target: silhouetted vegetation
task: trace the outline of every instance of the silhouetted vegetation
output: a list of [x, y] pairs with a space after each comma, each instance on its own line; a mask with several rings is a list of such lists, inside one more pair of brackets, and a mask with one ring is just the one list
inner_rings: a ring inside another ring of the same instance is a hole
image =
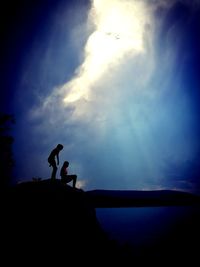
[[13, 166], [14, 166], [14, 162], [12, 150], [12, 145], [14, 141], [14, 138], [10, 135], [11, 127], [12, 124], [15, 123], [14, 117], [13, 115], [5, 114], [1, 113], [0, 116], [0, 184], [1, 188], [9, 185], [11, 181]]

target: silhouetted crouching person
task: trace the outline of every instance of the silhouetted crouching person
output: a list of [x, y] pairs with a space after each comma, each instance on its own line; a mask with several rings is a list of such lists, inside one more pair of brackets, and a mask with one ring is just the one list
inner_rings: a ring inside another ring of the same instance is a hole
[[60, 172], [61, 180], [64, 183], [68, 183], [72, 181], [73, 181], [73, 188], [75, 188], [77, 179], [77, 175], [71, 174], [73, 175], [68, 175], [68, 169], [67, 169], [69, 165], [69, 162], [67, 161], [66, 160], [63, 164], [63, 165]]
[[[52, 150], [48, 158], [49, 166], [50, 168], [52, 165], [53, 171], [52, 169], [51, 179], [54, 179], [52, 180], [56, 179], [57, 166], [58, 164], [59, 166], [59, 152], [63, 149], [63, 145], [62, 144], [58, 144], [57, 147]], [[56, 163], [56, 158], [57, 160], [57, 164]]]

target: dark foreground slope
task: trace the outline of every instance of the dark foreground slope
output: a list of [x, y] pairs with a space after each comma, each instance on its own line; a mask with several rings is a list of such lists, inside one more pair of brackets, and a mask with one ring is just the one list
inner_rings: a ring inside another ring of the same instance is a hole
[[[0, 260], [7, 265], [11, 263], [16, 265], [24, 263], [28, 266], [32, 264], [36, 265], [75, 266], [78, 264], [84, 266], [118, 265], [127, 266], [141, 266], [145, 264], [156, 266], [165, 266], [173, 264], [180, 266], [184, 264], [195, 264], [199, 257], [200, 223], [199, 202], [190, 195], [170, 192], [148, 192], [98, 191], [91, 191], [85, 192], [60, 183], [60, 181], [42, 180], [44, 181], [27, 182], [19, 184], [1, 193], [1, 211], [0, 240], [1, 250]], [[123, 246], [119, 245], [115, 240], [109, 240], [107, 235], [103, 230], [97, 219], [95, 209], [97, 207], [126, 207], [155, 206], [156, 202], [158, 206], [167, 205], [191, 205], [192, 211], [187, 217], [181, 218], [174, 224], [160, 237], [157, 236], [151, 247], [133, 248], [127, 244]]]
[[27, 182], [19, 184], [5, 191], [1, 195], [1, 260], [8, 265], [10, 261], [16, 265], [24, 263], [28, 266], [33, 263], [38, 265], [43, 264], [53, 264], [56, 266], [64, 265], [64, 266], [80, 264], [87, 264], [95, 265], [99, 263], [108, 263], [113, 264], [121, 261], [128, 260], [127, 253], [120, 248], [117, 244], [109, 240], [99, 224], [96, 217], [95, 209], [92, 204], [88, 199], [87, 195], [83, 190], [75, 189], [69, 186], [61, 184], [60, 180], [53, 181], [49, 180], [44, 180], [37, 182]]

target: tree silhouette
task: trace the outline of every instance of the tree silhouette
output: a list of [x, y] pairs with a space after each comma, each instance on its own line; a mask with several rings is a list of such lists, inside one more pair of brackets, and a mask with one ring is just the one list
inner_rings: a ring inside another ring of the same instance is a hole
[[14, 139], [10, 134], [11, 128], [11, 124], [15, 124], [14, 116], [9, 114], [1, 113], [0, 114], [0, 184], [1, 188], [9, 185], [11, 181], [12, 173], [13, 168], [14, 164], [12, 149], [12, 145], [14, 141]]

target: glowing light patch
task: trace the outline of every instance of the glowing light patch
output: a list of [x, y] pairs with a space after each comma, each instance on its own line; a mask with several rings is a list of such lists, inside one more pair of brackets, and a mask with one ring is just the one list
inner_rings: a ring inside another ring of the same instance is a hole
[[80, 189], [81, 189], [85, 187], [87, 183], [86, 180], [79, 180], [78, 182], [77, 180], [76, 187]]
[[90, 90], [95, 83], [108, 69], [111, 66], [117, 65], [122, 58], [128, 53], [132, 55], [144, 52], [144, 43], [143, 41], [145, 26], [148, 16], [144, 4], [138, 1], [102, 0], [93, 0], [93, 4], [89, 14], [89, 19], [91, 23], [95, 25], [95, 30], [89, 37], [85, 49], [85, 60], [78, 70], [78, 74], [61, 88], [66, 96], [64, 98], [64, 102], [67, 103], [76, 101], [81, 98], [88, 99]]

